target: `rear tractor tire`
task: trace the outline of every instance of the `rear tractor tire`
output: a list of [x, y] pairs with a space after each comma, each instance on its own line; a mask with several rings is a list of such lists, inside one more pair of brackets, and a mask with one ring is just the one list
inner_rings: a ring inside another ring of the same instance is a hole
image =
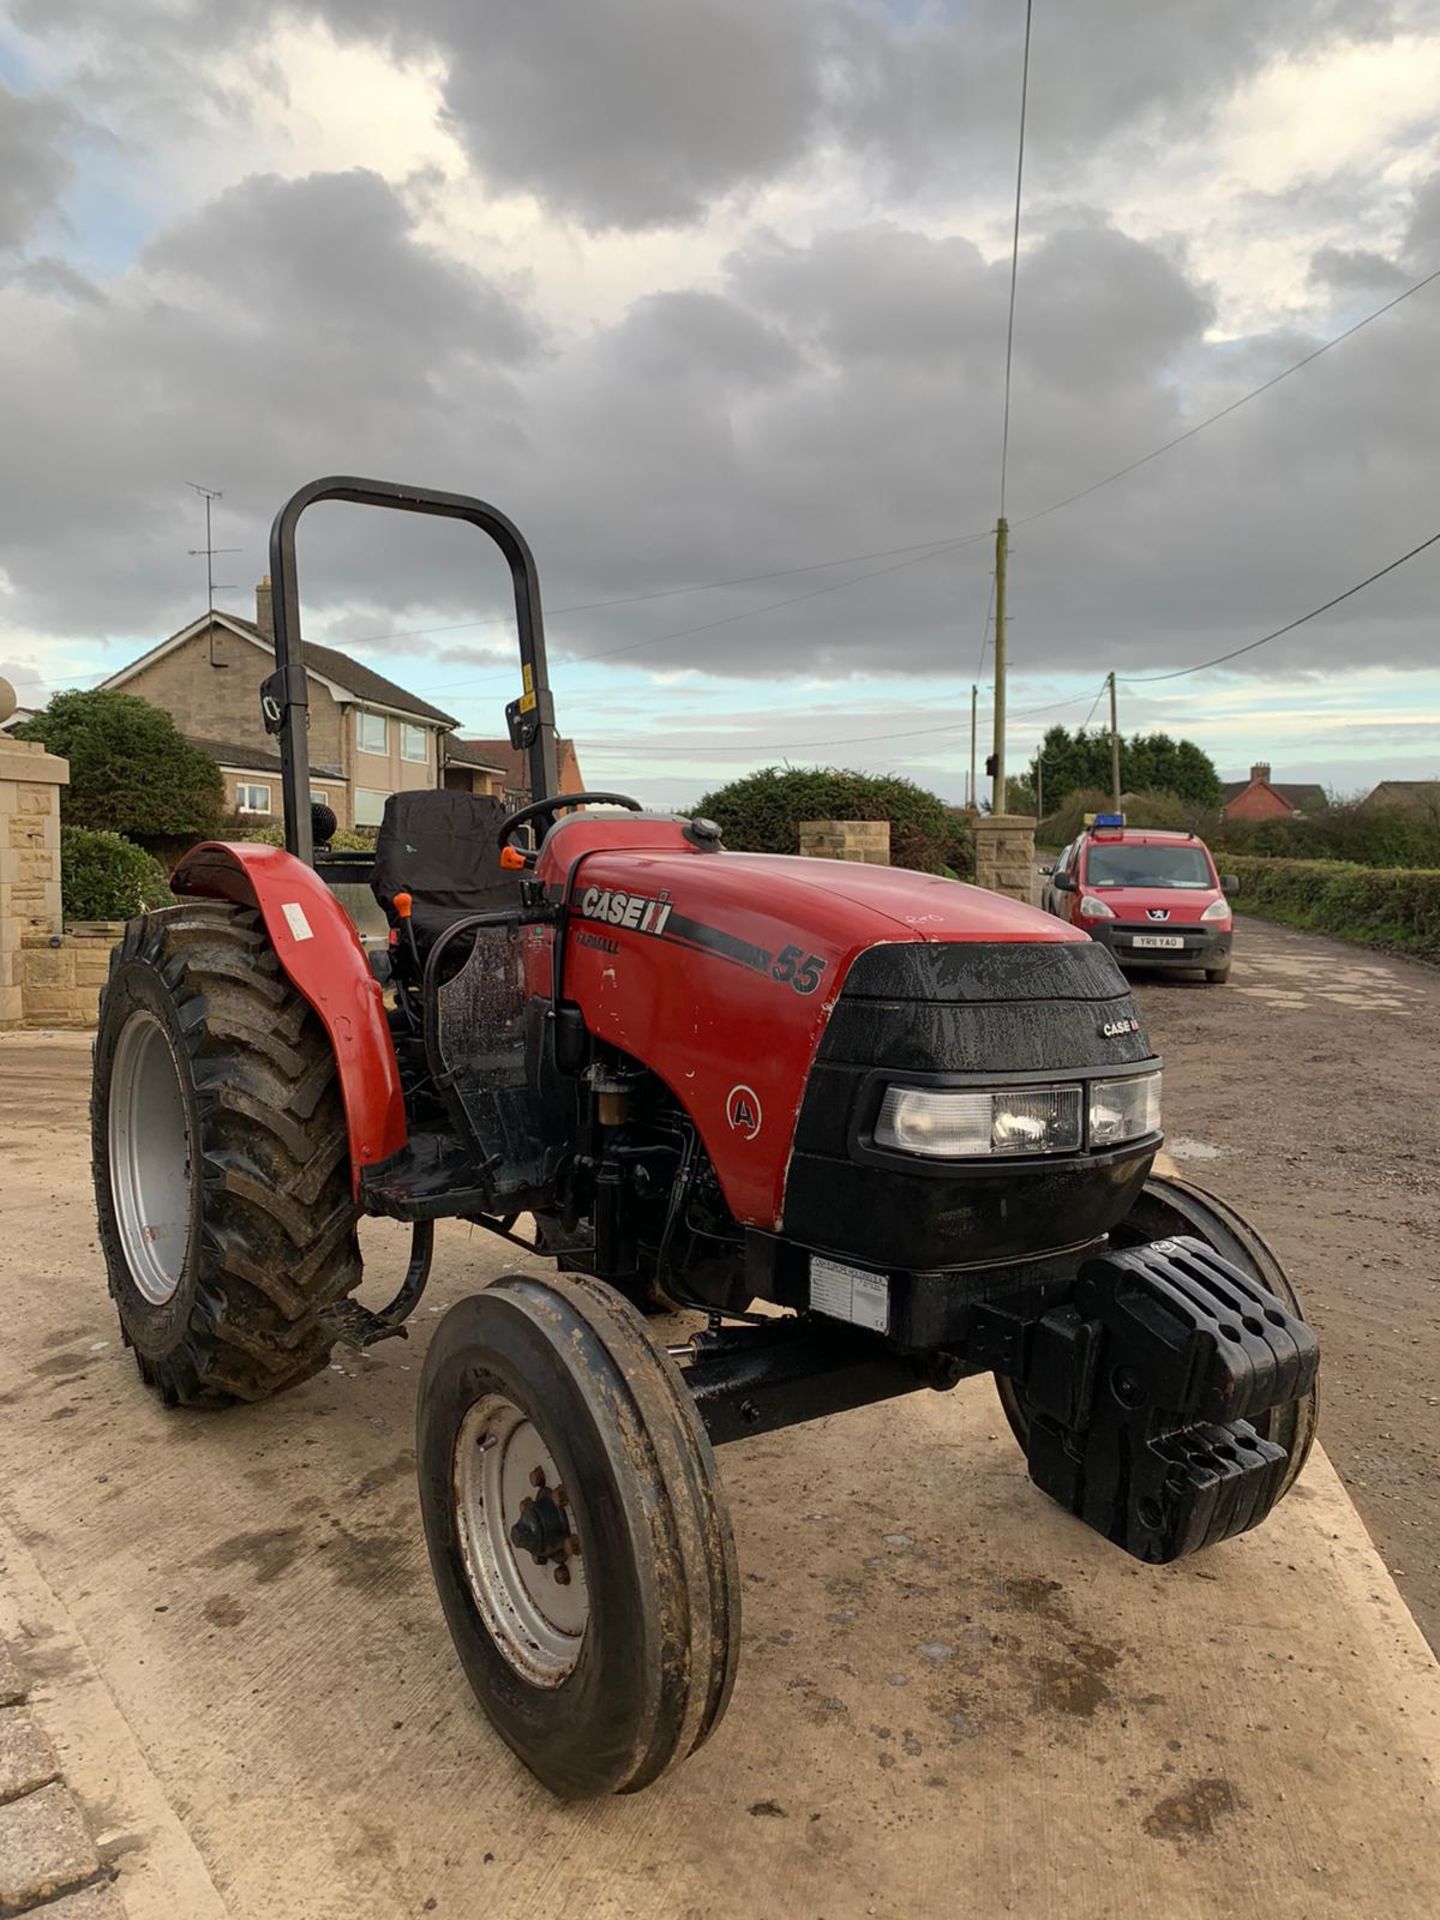
[[92, 1160], [100, 1239], [125, 1341], [134, 1351], [142, 1378], [169, 1404], [216, 1406], [262, 1400], [306, 1380], [325, 1366], [334, 1337], [326, 1316], [361, 1280], [345, 1121], [333, 1053], [321, 1020], [285, 976], [257, 911], [223, 902], [195, 900], [132, 920], [114, 954], [101, 1002], [92, 1087]]
[[568, 1799], [639, 1790], [698, 1747], [715, 1730], [728, 1704], [740, 1643], [740, 1587], [731, 1528], [708, 1437], [679, 1373], [632, 1304], [593, 1278], [509, 1275], [455, 1305], [436, 1327], [424, 1364], [417, 1414], [417, 1455], [422, 1513], [432, 1569], [455, 1647], [475, 1695], [504, 1741], [551, 1791]]

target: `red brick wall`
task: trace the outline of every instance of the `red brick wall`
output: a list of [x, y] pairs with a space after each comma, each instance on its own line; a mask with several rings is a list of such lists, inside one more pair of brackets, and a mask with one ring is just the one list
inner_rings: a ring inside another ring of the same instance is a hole
[[1256, 821], [1292, 817], [1294, 811], [1286, 801], [1270, 787], [1262, 783], [1253, 783], [1223, 807], [1223, 813], [1226, 818]]

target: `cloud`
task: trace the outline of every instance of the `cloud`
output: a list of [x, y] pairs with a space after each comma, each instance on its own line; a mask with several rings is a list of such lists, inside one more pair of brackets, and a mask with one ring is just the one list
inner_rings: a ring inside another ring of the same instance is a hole
[[0, 252], [24, 245], [44, 216], [54, 208], [72, 178], [74, 167], [66, 148], [75, 120], [64, 104], [52, 99], [17, 94], [0, 81]]

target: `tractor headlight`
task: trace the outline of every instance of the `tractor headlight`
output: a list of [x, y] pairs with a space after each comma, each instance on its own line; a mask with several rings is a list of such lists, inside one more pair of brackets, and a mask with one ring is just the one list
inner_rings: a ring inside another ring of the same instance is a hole
[[1090, 1089], [1089, 1120], [1089, 1143], [1092, 1148], [1113, 1146], [1158, 1131], [1160, 1127], [1160, 1103], [1161, 1073], [1156, 1071], [1141, 1076], [1093, 1083]]
[[1094, 1083], [1087, 1089], [1077, 1085], [985, 1090], [935, 1090], [890, 1086], [886, 1091], [873, 1135], [875, 1145], [934, 1158], [957, 1159], [1078, 1153], [1086, 1143], [1092, 1148], [1109, 1148], [1157, 1131], [1160, 1124], [1160, 1072]]
[[1076, 1152], [1082, 1144], [1084, 1115], [1082, 1088], [1073, 1086], [977, 1091], [926, 1090], [891, 1086], [886, 1092], [874, 1133], [875, 1144], [933, 1157], [960, 1158]]

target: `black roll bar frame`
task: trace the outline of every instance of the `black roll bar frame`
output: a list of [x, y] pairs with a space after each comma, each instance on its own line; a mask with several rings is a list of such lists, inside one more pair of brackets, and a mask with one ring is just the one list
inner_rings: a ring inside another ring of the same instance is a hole
[[559, 791], [554, 704], [549, 685], [537, 570], [528, 543], [506, 515], [476, 497], [356, 477], [332, 476], [313, 481], [296, 492], [277, 513], [269, 536], [276, 669], [261, 685], [261, 707], [266, 729], [279, 737], [286, 850], [311, 866], [315, 864], [309, 793], [308, 691], [302, 647], [295, 545], [296, 528], [303, 511], [319, 501], [337, 500], [467, 521], [488, 535], [501, 550], [512, 575], [522, 676], [522, 694], [511, 706], [527, 742], [532, 800], [549, 799]]

